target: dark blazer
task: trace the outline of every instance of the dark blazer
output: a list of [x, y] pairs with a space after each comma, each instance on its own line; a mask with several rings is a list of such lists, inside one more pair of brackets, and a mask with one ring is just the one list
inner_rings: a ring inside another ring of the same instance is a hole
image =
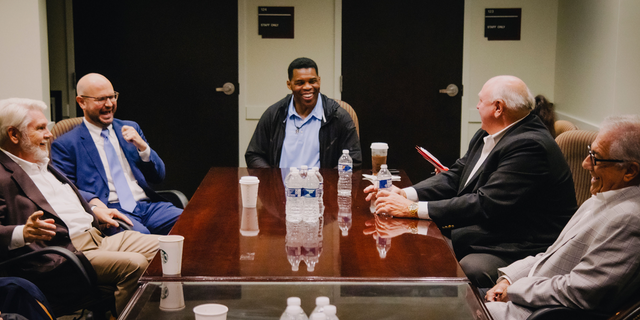
[[[353, 120], [347, 111], [340, 107], [336, 101], [320, 93], [319, 97], [322, 101], [326, 120], [322, 124], [319, 132], [320, 154], [320, 164], [322, 168], [336, 168], [343, 149], [349, 149], [354, 168], [360, 168], [362, 161], [362, 156], [359, 138]], [[291, 93], [283, 99], [271, 106], [264, 112], [259, 121], [245, 154], [245, 159], [249, 168], [279, 168], [283, 143], [285, 137], [286, 121], [288, 113], [288, 108], [292, 98]]]
[[[104, 203], [108, 203], [109, 189], [106, 174], [97, 149], [87, 127], [83, 122], [72, 130], [56, 139], [52, 144], [51, 155], [53, 165], [67, 176], [78, 188], [87, 201], [97, 197]], [[128, 125], [134, 127], [141, 137], [146, 140], [138, 124], [132, 121], [126, 121], [115, 119], [112, 124], [122, 150], [130, 166], [134, 176], [140, 186], [152, 201], [166, 201], [151, 188], [148, 183], [160, 183], [165, 178], [165, 167], [163, 162], [155, 151], [151, 149], [150, 162], [142, 161], [135, 146], [125, 141], [122, 136], [122, 125]]]
[[[83, 263], [89, 275], [95, 279], [95, 272], [86, 258], [81, 252], [77, 251], [71, 242], [68, 228], [46, 200], [35, 184], [23, 169], [3, 152], [0, 151], [0, 259], [6, 259], [51, 246], [61, 246], [75, 253]], [[13, 250], [8, 250], [13, 231], [17, 225], [24, 225], [29, 217], [37, 210], [42, 210], [44, 219], [54, 219], [56, 226], [56, 235], [51, 241], [36, 241], [26, 246]], [[36, 273], [50, 272], [58, 267], [64, 262], [64, 258], [54, 255], [48, 255], [38, 262], [34, 261], [21, 267], [20, 276]], [[57, 179], [70, 185], [76, 194], [84, 209], [94, 217], [93, 226], [99, 228], [98, 223], [89, 206], [72, 183], [64, 176], [49, 164], [48, 169]]]
[[552, 244], [577, 208], [574, 186], [570, 169], [560, 149], [542, 122], [534, 115], [530, 114], [507, 131], [466, 186], [464, 184], [481, 154], [484, 143], [483, 138], [489, 134], [480, 129], [471, 140], [467, 153], [452, 166], [450, 170], [423, 181], [414, 186], [421, 201], [428, 201], [429, 215], [441, 229], [451, 229], [451, 238], [458, 260], [470, 253], [490, 253], [518, 259], [544, 251]]

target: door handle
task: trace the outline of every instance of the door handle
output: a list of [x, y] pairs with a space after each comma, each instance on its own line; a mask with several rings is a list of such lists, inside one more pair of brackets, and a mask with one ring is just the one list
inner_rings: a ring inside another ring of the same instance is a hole
[[443, 93], [447, 94], [451, 97], [453, 97], [457, 95], [459, 91], [458, 87], [454, 84], [449, 84], [446, 89], [441, 89], [440, 88], [439, 93]]
[[235, 91], [235, 87], [233, 83], [227, 82], [221, 87], [216, 88], [216, 92], [222, 92], [226, 94], [226, 95], [230, 95], [234, 93]]

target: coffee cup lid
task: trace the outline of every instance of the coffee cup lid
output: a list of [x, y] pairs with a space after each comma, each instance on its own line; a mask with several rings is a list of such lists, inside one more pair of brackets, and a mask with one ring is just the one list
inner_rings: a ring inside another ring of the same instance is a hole
[[374, 149], [388, 149], [388, 144], [383, 142], [375, 142], [371, 144], [371, 148]]
[[240, 178], [240, 183], [251, 184], [255, 183], [259, 183], [259, 179], [257, 177], [253, 176], [244, 176]]

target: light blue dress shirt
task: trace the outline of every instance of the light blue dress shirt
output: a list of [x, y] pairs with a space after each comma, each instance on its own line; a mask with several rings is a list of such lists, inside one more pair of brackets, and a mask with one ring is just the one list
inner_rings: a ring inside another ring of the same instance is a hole
[[310, 114], [303, 120], [299, 115], [295, 109], [293, 99], [291, 99], [288, 110], [288, 115], [286, 120], [285, 136], [283, 144], [279, 168], [299, 167], [306, 164], [309, 168], [314, 167], [320, 167], [319, 144], [319, 131], [322, 124], [325, 120], [321, 96], [319, 95], [316, 105]]

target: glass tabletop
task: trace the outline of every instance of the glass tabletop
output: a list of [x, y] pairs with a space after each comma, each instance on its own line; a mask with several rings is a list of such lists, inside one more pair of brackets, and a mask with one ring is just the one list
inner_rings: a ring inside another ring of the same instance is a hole
[[154, 282], [144, 283], [118, 319], [195, 319], [193, 308], [201, 304], [216, 303], [226, 305], [229, 309], [227, 319], [279, 319], [286, 307], [287, 298], [294, 296], [301, 298], [301, 306], [308, 315], [314, 309], [316, 296], [328, 296], [331, 304], [337, 306], [337, 316], [342, 320], [376, 319], [490, 319], [483, 304], [469, 284], [463, 282], [441, 281], [415, 282], [405, 282], [168, 282]]

